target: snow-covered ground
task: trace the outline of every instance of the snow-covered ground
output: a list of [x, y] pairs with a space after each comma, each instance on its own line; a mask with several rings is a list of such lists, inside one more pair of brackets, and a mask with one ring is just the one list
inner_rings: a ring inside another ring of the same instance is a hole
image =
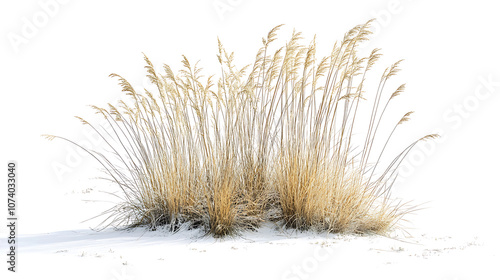
[[[211, 279], [439, 279], [499, 279], [500, 273], [497, 268], [500, 259], [497, 239], [474, 228], [468, 232], [451, 231], [453, 225], [434, 226], [408, 229], [411, 236], [403, 232], [394, 232], [391, 237], [324, 234], [308, 232], [284, 231], [271, 224], [267, 224], [257, 232], [247, 232], [237, 237], [218, 239], [203, 235], [201, 231], [182, 229], [175, 234], [163, 229], [149, 231], [144, 228], [129, 230], [106, 229], [98, 231], [89, 228], [98, 225], [98, 220], [83, 221], [109, 205], [100, 201], [109, 199], [107, 194], [100, 193], [98, 186], [93, 188], [79, 188], [48, 199], [38, 205], [34, 199], [22, 203], [32, 205], [31, 213], [21, 216], [21, 233], [19, 237], [18, 272], [14, 275], [1, 272], [10, 279], [34, 279], [38, 277], [56, 279], [196, 279], [207, 277]], [[431, 209], [416, 214], [427, 220], [432, 219], [433, 213]], [[7, 239], [2, 236], [1, 244], [5, 244]]]
[[[5, 178], [8, 159], [18, 163], [17, 213], [18, 217], [17, 273], [7, 272], [7, 219], [0, 222], [0, 279], [261, 279], [500, 279], [498, 224], [499, 213], [500, 103], [500, 42], [497, 37], [499, 4], [492, 1], [428, 1], [392, 0], [362, 1], [263, 1], [196, 0], [190, 1], [91, 1], [32, 0], [28, 1], [4, 1], [0, 4], [1, 48], [0, 173]], [[402, 73], [392, 80], [392, 87], [407, 82], [407, 91], [397, 99], [386, 117], [389, 123], [412, 109], [416, 112], [413, 119], [395, 137], [391, 152], [397, 152], [409, 142], [428, 133], [439, 132], [443, 137], [432, 144], [418, 146], [401, 171], [401, 179], [394, 188], [394, 196], [419, 204], [424, 203], [423, 209], [408, 217], [407, 233], [395, 231], [391, 237], [335, 235], [281, 231], [270, 223], [256, 232], [247, 232], [238, 237], [216, 240], [197, 231], [182, 230], [174, 234], [161, 230], [151, 232], [141, 228], [128, 231], [95, 230], [99, 220], [87, 220], [109, 207], [108, 185], [92, 178], [98, 175], [93, 160], [63, 142], [47, 142], [39, 135], [47, 133], [65, 136], [81, 144], [100, 145], [99, 141], [72, 118], [75, 114], [96, 121], [87, 105], [113, 103], [122, 96], [116, 81], [107, 77], [111, 73], [123, 74], [134, 86], [146, 86], [141, 52], [145, 52], [157, 67], [166, 62], [178, 70], [182, 53], [195, 62], [198, 58], [209, 73], [216, 72], [217, 35], [228, 49], [236, 51], [236, 63], [251, 63], [263, 35], [275, 25], [285, 23], [280, 39], [285, 40], [296, 27], [309, 40], [317, 33], [318, 55], [328, 54], [330, 47], [348, 28], [376, 17], [373, 38], [362, 50], [381, 47], [384, 54], [377, 71], [403, 57]], [[0, 213], [7, 214], [6, 181], [0, 180]]]
[[201, 236], [196, 232], [183, 232], [173, 235], [166, 232], [146, 232], [140, 229], [123, 232], [108, 230], [96, 232], [87, 229], [62, 231], [22, 236], [18, 277], [8, 279], [34, 279], [38, 276], [51, 277], [58, 279], [150, 279], [158, 277], [169, 279], [197, 279], [206, 277], [221, 279], [381, 279], [497, 279], [500, 275], [497, 268], [500, 259], [492, 247], [487, 246], [481, 238], [456, 238], [449, 236], [431, 236], [423, 234], [401, 241], [380, 237], [333, 236], [278, 232], [265, 228], [258, 232], [246, 234], [242, 237], [226, 240], [217, 240]]

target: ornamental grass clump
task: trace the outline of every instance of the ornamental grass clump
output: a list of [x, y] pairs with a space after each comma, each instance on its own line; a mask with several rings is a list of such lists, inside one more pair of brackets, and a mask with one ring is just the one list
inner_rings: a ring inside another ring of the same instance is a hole
[[[414, 209], [390, 198], [390, 194], [400, 162], [419, 141], [437, 137], [429, 134], [410, 144], [388, 166], [380, 167], [381, 158], [396, 128], [408, 120], [412, 112], [407, 113], [397, 122], [389, 135], [378, 135], [382, 118], [391, 101], [405, 90], [402, 84], [391, 95], [384, 94], [385, 85], [399, 70], [400, 60], [393, 64], [382, 73], [379, 83], [373, 88], [365, 89], [365, 78], [381, 55], [377, 48], [366, 57], [357, 56], [358, 47], [370, 34], [370, 21], [350, 30], [333, 48], [330, 55], [317, 59], [315, 39], [305, 47], [300, 33], [295, 32], [285, 45], [276, 49], [270, 49], [280, 27], [273, 28], [267, 35], [252, 64], [239, 69], [234, 63], [234, 54], [226, 51], [220, 41], [217, 57], [221, 67], [220, 77], [204, 76], [201, 68], [183, 56], [183, 68], [176, 73], [166, 64], [159, 74], [150, 60], [145, 56], [147, 76], [156, 90], [138, 93], [125, 78], [115, 74], [110, 76], [118, 79], [126, 98], [104, 108], [92, 107], [108, 123], [107, 130], [79, 118], [83, 124], [91, 127], [102, 138], [106, 148], [101, 151], [81, 147], [101, 164], [108, 178], [120, 188], [121, 202], [105, 213], [109, 215], [108, 224], [116, 226], [148, 226], [153, 229], [164, 225], [175, 231], [183, 224], [203, 229], [213, 236], [220, 237], [258, 228], [264, 221], [274, 221], [287, 228], [335, 232], [376, 233], [383, 234], [394, 228], [406, 213]], [[362, 102], [371, 102], [371, 112], [366, 119], [358, 112]], [[381, 139], [385, 146], [374, 156], [378, 159], [371, 163], [373, 143]], [[60, 138], [79, 146], [69, 139], [49, 135], [49, 139]], [[364, 124], [362, 131], [357, 130], [360, 123]], [[353, 153], [355, 146], [362, 150]]]

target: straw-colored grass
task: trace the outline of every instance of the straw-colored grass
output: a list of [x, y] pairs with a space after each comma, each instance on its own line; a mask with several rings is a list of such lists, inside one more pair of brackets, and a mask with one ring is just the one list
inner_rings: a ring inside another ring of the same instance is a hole
[[[301, 34], [295, 32], [285, 46], [272, 51], [270, 45], [275, 40], [280, 26], [273, 28], [258, 51], [254, 63], [240, 69], [233, 64], [234, 55], [225, 51], [220, 41], [218, 57], [222, 70], [218, 81], [213, 76], [203, 77], [201, 68], [182, 58], [183, 67], [176, 76], [168, 65], [164, 65], [162, 74], [157, 73], [149, 59], [145, 56], [147, 75], [156, 88], [156, 92], [139, 93], [121, 76], [114, 74], [128, 98], [106, 108], [93, 107], [108, 123], [111, 129], [103, 130], [81, 119], [84, 124], [92, 127], [105, 140], [107, 152], [82, 148], [100, 162], [108, 176], [121, 190], [122, 203], [109, 210], [111, 225], [147, 225], [153, 228], [166, 225], [175, 230], [183, 223], [202, 228], [213, 236], [227, 236], [246, 229], [254, 229], [267, 220], [277, 221], [284, 227], [302, 230], [312, 229], [333, 232], [374, 232], [383, 234], [392, 229], [411, 209], [390, 199], [390, 191], [400, 162], [417, 142], [436, 136], [429, 135], [411, 143], [389, 166], [379, 169], [380, 159], [396, 128], [408, 119], [411, 113], [404, 115], [389, 136], [384, 136], [385, 145], [369, 168], [374, 140], [379, 140], [378, 130], [383, 115], [391, 100], [403, 92], [404, 84], [386, 98], [384, 91], [385, 83], [399, 71], [400, 60], [385, 70], [377, 87], [365, 91], [365, 77], [380, 57], [379, 49], [374, 49], [368, 57], [358, 57], [357, 48], [371, 34], [368, 22], [351, 29], [326, 57], [317, 60], [315, 40], [305, 47], [301, 43]], [[373, 101], [370, 119], [357, 118], [359, 105], [365, 98]], [[368, 122], [363, 137], [352, 137], [360, 122]], [[351, 151], [357, 146], [363, 148], [357, 155]]]

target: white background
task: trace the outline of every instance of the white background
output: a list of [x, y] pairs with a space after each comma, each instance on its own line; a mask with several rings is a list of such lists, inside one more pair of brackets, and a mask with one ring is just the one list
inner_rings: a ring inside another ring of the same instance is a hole
[[[361, 46], [365, 53], [376, 47], [382, 48], [384, 55], [373, 75], [378, 77], [384, 67], [404, 57], [401, 74], [392, 82], [394, 87], [405, 81], [408, 89], [393, 106], [388, 118], [396, 121], [405, 111], [416, 110], [413, 120], [397, 136], [396, 149], [426, 133], [439, 132], [443, 137], [432, 145], [420, 146], [410, 156], [405, 174], [395, 189], [396, 196], [419, 203], [428, 202], [425, 209], [412, 216], [413, 227], [422, 232], [445, 232], [453, 236], [465, 233], [490, 238], [496, 234], [499, 210], [500, 134], [500, 49], [498, 12], [500, 7], [493, 1], [323, 1], [208, 0], [204, 1], [2, 1], [0, 5], [0, 75], [1, 97], [0, 136], [1, 165], [6, 169], [7, 160], [16, 160], [19, 167], [19, 215], [21, 219], [20, 233], [40, 233], [73, 228], [82, 220], [94, 214], [95, 210], [76, 207], [65, 199], [66, 194], [95, 186], [94, 165], [90, 158], [79, 156], [75, 159], [73, 149], [60, 141], [49, 142], [39, 135], [47, 133], [65, 136], [76, 141], [90, 141], [79, 122], [72, 117], [78, 115], [90, 120], [97, 120], [87, 105], [93, 104], [102, 106], [123, 97], [115, 80], [108, 77], [109, 73], [119, 73], [137, 87], [146, 86], [142, 51], [159, 69], [164, 62], [179, 70], [181, 57], [185, 55], [193, 62], [198, 60], [207, 73], [218, 73], [216, 54], [218, 36], [229, 50], [235, 51], [237, 63], [241, 66], [252, 62], [263, 37], [277, 24], [285, 24], [279, 34], [281, 39], [286, 40], [294, 28], [304, 33], [305, 45], [317, 34], [318, 56], [327, 55], [336, 40], [340, 40], [348, 29], [375, 17], [373, 40]], [[53, 169], [58, 163], [69, 167], [69, 171], [58, 175]], [[2, 191], [1, 209], [6, 209], [4, 196], [7, 191]], [[2, 238], [8, 233], [1, 227]]]

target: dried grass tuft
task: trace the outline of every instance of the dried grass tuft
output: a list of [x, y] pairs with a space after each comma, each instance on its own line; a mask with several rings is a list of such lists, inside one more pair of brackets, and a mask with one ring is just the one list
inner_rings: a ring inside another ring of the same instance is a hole
[[[108, 177], [121, 189], [122, 202], [105, 213], [110, 215], [107, 225], [146, 226], [153, 228], [166, 225], [176, 231], [182, 223], [202, 228], [211, 235], [220, 237], [259, 227], [266, 220], [279, 221], [284, 227], [305, 230], [311, 229], [330, 232], [385, 233], [394, 228], [403, 217], [413, 209], [390, 198], [390, 192], [402, 160], [418, 142], [431, 139], [437, 135], [427, 135], [413, 142], [386, 167], [380, 171], [378, 165], [390, 139], [398, 126], [408, 120], [412, 112], [405, 114], [390, 133], [376, 161], [369, 167], [373, 144], [378, 138], [378, 129], [389, 102], [405, 90], [404, 83], [386, 99], [383, 93], [386, 82], [400, 70], [398, 61], [386, 69], [375, 92], [369, 97], [373, 98], [370, 119], [364, 120], [358, 116], [359, 105], [365, 98], [365, 77], [381, 56], [379, 49], [374, 49], [368, 57], [359, 57], [357, 51], [359, 45], [371, 34], [370, 21], [349, 30], [328, 56], [317, 59], [315, 39], [308, 46], [302, 45], [301, 34], [295, 31], [286, 45], [273, 51], [269, 49], [281, 26], [274, 27], [263, 40], [253, 64], [238, 69], [234, 64], [234, 54], [227, 52], [219, 40], [218, 60], [222, 70], [218, 81], [212, 76], [204, 77], [201, 69], [183, 56], [183, 67], [176, 75], [168, 65], [164, 65], [164, 74], [157, 73], [151, 61], [144, 54], [147, 76], [156, 87], [155, 92], [138, 93], [122, 76], [114, 74], [128, 98], [106, 108], [91, 106], [110, 126], [106, 132], [79, 117], [81, 122], [95, 130], [105, 142], [107, 152], [94, 151], [79, 146], [99, 161]], [[364, 121], [368, 124], [364, 135], [356, 145], [363, 145], [360, 153], [353, 154], [355, 128]], [[57, 136], [46, 136], [50, 140]]]

